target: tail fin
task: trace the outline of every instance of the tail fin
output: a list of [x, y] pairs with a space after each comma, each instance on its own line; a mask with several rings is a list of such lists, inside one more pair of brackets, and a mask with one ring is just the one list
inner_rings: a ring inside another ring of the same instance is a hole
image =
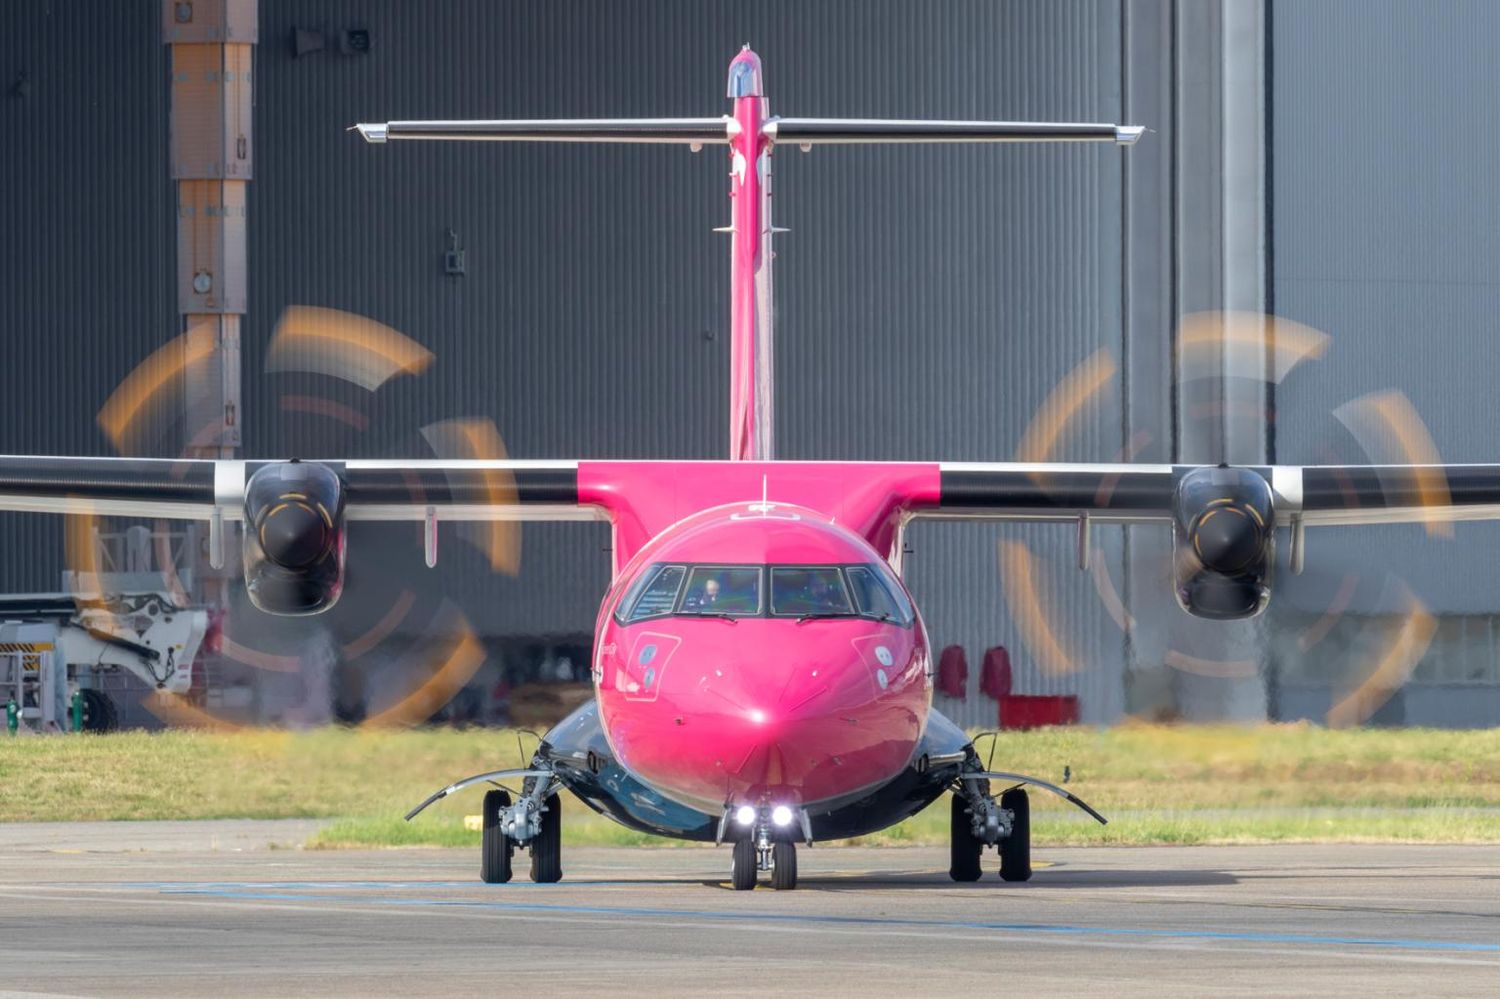
[[695, 153], [708, 143], [729, 145], [732, 219], [731, 280], [730, 458], [738, 460], [770, 460], [774, 455], [773, 392], [774, 373], [771, 272], [771, 155], [776, 142], [794, 144], [806, 151], [815, 145], [890, 143], [1105, 142], [1131, 146], [1145, 129], [1104, 123], [1029, 123], [1025, 122], [770, 118], [760, 59], [747, 45], [730, 62], [728, 95], [734, 102], [732, 117], [598, 120], [594, 119], [388, 122], [353, 126], [367, 141], [426, 140], [663, 143], [688, 145]]

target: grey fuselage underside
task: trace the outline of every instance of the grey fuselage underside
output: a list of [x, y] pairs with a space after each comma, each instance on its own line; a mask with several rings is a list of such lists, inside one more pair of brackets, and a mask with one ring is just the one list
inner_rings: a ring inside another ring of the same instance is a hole
[[[693, 841], [714, 842], [720, 818], [676, 802], [625, 770], [615, 761], [601, 727], [596, 702], [587, 702], [546, 733], [532, 762], [552, 768], [564, 785], [588, 806], [630, 828], [655, 835]], [[914, 762], [885, 784], [861, 794], [858, 798], [820, 811], [815, 807], [809, 811], [813, 839], [818, 842], [874, 833], [916, 814], [940, 796], [955, 781], [961, 765], [955, 762], [920, 769]], [[913, 760], [959, 758], [971, 741], [958, 726], [934, 709]], [[725, 838], [733, 839], [738, 830], [731, 828]]]

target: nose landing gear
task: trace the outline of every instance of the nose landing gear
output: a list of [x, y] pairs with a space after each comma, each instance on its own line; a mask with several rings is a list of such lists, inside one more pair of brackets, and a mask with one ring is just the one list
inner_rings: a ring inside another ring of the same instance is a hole
[[[734, 890], [750, 890], [756, 887], [760, 872], [769, 872], [771, 887], [777, 890], [791, 890], [797, 886], [798, 874], [796, 843], [785, 838], [785, 829], [796, 822], [800, 825], [804, 841], [811, 843], [810, 819], [801, 808], [775, 818], [773, 810], [761, 809], [759, 816], [747, 807], [745, 824], [754, 823], [748, 834], [733, 843], [731, 881]], [[719, 826], [719, 841], [723, 838], [732, 814], [737, 810], [726, 809]], [[773, 824], [782, 827], [782, 833], [773, 833]]]
[[759, 872], [769, 870], [771, 887], [776, 890], [796, 889], [798, 876], [796, 844], [789, 842], [776, 842], [762, 845], [749, 838], [734, 842], [731, 881], [734, 890], [751, 890], [757, 886]]

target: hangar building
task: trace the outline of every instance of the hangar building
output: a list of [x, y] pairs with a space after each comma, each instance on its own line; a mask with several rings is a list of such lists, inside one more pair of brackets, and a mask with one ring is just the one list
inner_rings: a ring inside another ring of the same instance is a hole
[[[777, 365], [778, 455], [789, 458], [1003, 460], [1025, 453], [1071, 461], [1404, 461], [1412, 421], [1371, 417], [1414, 411], [1445, 461], [1500, 459], [1487, 419], [1497, 354], [1500, 135], [1480, 127], [1500, 77], [1488, 45], [1500, 13], [1492, 4], [1155, 0], [921, 4], [892, 2], [374, 3], [351, 0], [57, 0], [0, 6], [0, 323], [10, 355], [0, 374], [0, 447], [9, 453], [428, 456], [433, 424], [462, 418], [493, 425], [511, 457], [718, 458], [728, 437], [724, 164], [674, 148], [443, 145], [370, 148], [344, 131], [352, 122], [424, 117], [642, 117], [722, 113], [725, 64], [743, 41], [763, 55], [774, 114], [1117, 121], [1150, 129], [1133, 149], [1056, 146], [783, 150], [778, 155]], [[908, 576], [937, 646], [962, 646], [971, 666], [966, 695], [940, 704], [966, 725], [992, 724], [996, 704], [978, 691], [977, 665], [987, 647], [1010, 649], [1017, 693], [1076, 696], [1084, 722], [1143, 717], [1322, 719], [1362, 684], [1382, 688], [1361, 717], [1388, 724], [1500, 725], [1493, 525], [1460, 525], [1450, 540], [1412, 527], [1315, 533], [1303, 577], [1283, 573], [1269, 614], [1235, 627], [1188, 620], [1170, 598], [1165, 532], [1098, 528], [1096, 571], [1079, 573], [1070, 528], [923, 524], [912, 533]], [[518, 575], [495, 572], [478, 547], [447, 541], [437, 569], [424, 569], [418, 529], [357, 526], [351, 536], [351, 606], [343, 617], [271, 627], [201, 564], [191, 535], [173, 541], [195, 588], [232, 607], [226, 631], [280, 663], [320, 643], [346, 652], [386, 621], [386, 672], [424, 655], [418, 632], [460, 612], [510, 679], [583, 677], [597, 599], [608, 584], [605, 527], [528, 524]], [[370, 389], [278, 364], [268, 350], [278, 322], [294, 305], [346, 310], [398, 330], [431, 353], [431, 364]], [[0, 524], [0, 592], [49, 592], [61, 587], [67, 524], [10, 514]], [[206, 363], [150, 397], [124, 443], [102, 411], [151, 356], [195, 328], [210, 337]], [[1433, 640], [1407, 662], [1389, 656], [1415, 606], [1433, 618]], [[224, 664], [210, 684], [273, 689], [293, 679]], [[1278, 345], [1243, 349], [1249, 325], [1223, 313], [1278, 315]], [[223, 708], [272, 718], [295, 693], [258, 693]], [[151, 571], [151, 553], [122, 534], [114, 569]], [[1085, 382], [1061, 433], [1027, 433]], [[1293, 366], [1281, 351], [1299, 335], [1314, 345]], [[202, 162], [189, 162], [190, 134], [210, 137]], [[118, 524], [80, 542], [106, 551]]]

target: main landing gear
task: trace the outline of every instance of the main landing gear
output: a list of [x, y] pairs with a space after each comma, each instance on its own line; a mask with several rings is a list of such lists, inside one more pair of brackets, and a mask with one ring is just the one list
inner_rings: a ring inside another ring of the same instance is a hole
[[955, 791], [951, 799], [950, 840], [950, 878], [957, 882], [975, 882], [982, 877], [982, 851], [989, 846], [997, 846], [1000, 857], [1000, 876], [1004, 881], [1023, 882], [1031, 878], [1029, 811], [1029, 798], [1024, 788], [1011, 788], [1002, 794], [998, 804], [989, 793], [987, 780], [963, 780], [961, 791]]
[[513, 805], [509, 792], [501, 789], [486, 791], [482, 807], [481, 880], [492, 884], [507, 883], [513, 878], [513, 856], [516, 850], [529, 848], [531, 857], [530, 874], [534, 883], [555, 883], [562, 879], [561, 850], [561, 808], [559, 795], [552, 791], [549, 781], [537, 780], [534, 786]]
[[[950, 877], [956, 882], [974, 882], [981, 878], [981, 854], [986, 847], [996, 847], [1000, 857], [1000, 876], [1004, 881], [1025, 882], [1032, 876], [1029, 810], [1029, 797], [1023, 785], [1036, 786], [1062, 797], [1105, 825], [1107, 821], [1101, 814], [1067, 790], [1034, 777], [1020, 774], [979, 770], [974, 768], [961, 773], [953, 788], [950, 818]], [[990, 791], [991, 780], [1014, 782], [996, 801]]]
[[512, 803], [511, 792], [499, 787], [486, 791], [482, 806], [481, 880], [490, 884], [508, 883], [513, 877], [513, 854], [520, 849], [529, 849], [531, 857], [531, 879], [538, 883], [554, 883], [562, 879], [560, 780], [545, 762], [538, 762], [531, 767], [492, 771], [468, 777], [440, 789], [407, 813], [405, 817], [408, 822], [435, 802], [463, 789], [482, 783], [497, 785], [502, 780], [523, 780], [520, 797]]

